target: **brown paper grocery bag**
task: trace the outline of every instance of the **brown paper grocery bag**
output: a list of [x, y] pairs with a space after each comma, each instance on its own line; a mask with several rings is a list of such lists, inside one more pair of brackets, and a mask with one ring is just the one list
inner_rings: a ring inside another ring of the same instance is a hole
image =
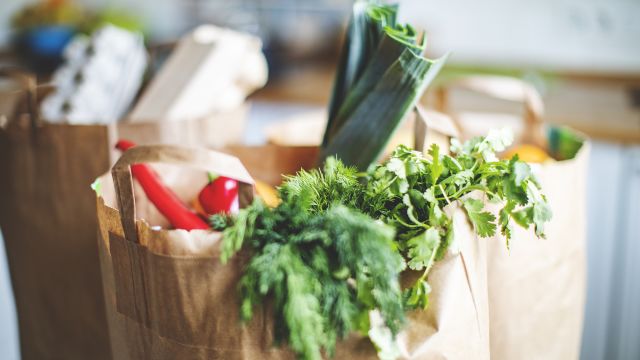
[[32, 90], [35, 86], [35, 78], [30, 75], [8, 69], [0, 69], [0, 126], [5, 126], [9, 118], [13, 118], [14, 116], [19, 110], [20, 103], [24, 100], [25, 94], [25, 90], [31, 88]]
[[[4, 71], [1, 75], [15, 79], [24, 89], [17, 104], [13, 104], [7, 113], [0, 116], [0, 141], [0, 228], [4, 239], [18, 316], [22, 359], [111, 359], [106, 316], [101, 284], [96, 237], [98, 226], [95, 216], [95, 199], [88, 185], [98, 176], [109, 170], [113, 157], [112, 147], [119, 134], [139, 143], [161, 142], [171, 143], [196, 142], [208, 146], [205, 136], [193, 136], [199, 131], [223, 144], [224, 132], [212, 132], [211, 127], [225, 126], [214, 118], [169, 125], [162, 122], [118, 126], [51, 124], [38, 118], [36, 85], [33, 77], [14, 71]], [[234, 117], [243, 116], [245, 110], [239, 109]], [[224, 122], [234, 121], [227, 117]]]
[[504, 239], [491, 239], [488, 246], [488, 257], [492, 356], [496, 359], [579, 359], [586, 290], [586, 174], [588, 162], [588, 144], [584, 144], [575, 159], [542, 165], [536, 172], [553, 212], [553, 218], [546, 228], [547, 239], [538, 239], [529, 231], [518, 228], [513, 235], [509, 251], [505, 248]]
[[[432, 289], [429, 300], [430, 304], [426, 311], [416, 310], [409, 313], [406, 327], [397, 337], [396, 342], [400, 351], [400, 359], [460, 359], [490, 359], [489, 338], [489, 322], [486, 263], [486, 244], [484, 240], [477, 237], [467, 218], [466, 212], [454, 204], [445, 208], [445, 212], [452, 217], [455, 235], [454, 246], [449, 250], [444, 259], [437, 262], [431, 270], [428, 279]], [[376, 351], [367, 339], [352, 337], [345, 342], [338, 345], [335, 359], [377, 359]], [[403, 283], [408, 286], [415, 280], [416, 274], [409, 272], [403, 275]]]
[[[455, 204], [444, 209], [453, 218], [456, 237], [455, 243], [459, 244], [459, 254], [455, 249], [451, 250], [443, 260], [435, 264], [428, 278], [433, 291], [430, 295], [430, 308], [426, 311], [415, 311], [408, 314], [409, 321], [406, 330], [398, 336], [402, 359], [490, 359], [488, 305], [486, 278], [486, 249], [484, 240], [478, 238], [468, 223], [466, 213]], [[450, 138], [460, 135], [448, 115], [425, 109], [419, 104], [413, 113], [405, 120], [413, 129], [413, 141], [415, 148], [426, 152], [433, 142], [448, 150]], [[353, 337], [337, 347], [336, 359], [376, 359], [375, 352], [367, 339]], [[275, 178], [274, 169], [259, 169], [263, 170], [252, 174], [257, 178]], [[414, 274], [406, 273], [403, 277], [403, 283], [408, 286]], [[396, 144], [409, 142], [406, 135], [396, 136]], [[285, 171], [295, 167], [290, 161], [285, 163]], [[250, 152], [245, 152], [246, 160], [250, 158]], [[405, 123], [402, 131], [407, 132]]]
[[213, 148], [219, 148], [229, 144], [239, 143], [244, 133], [247, 118], [250, 108], [250, 103], [245, 103], [230, 110], [217, 112], [202, 118], [180, 121], [165, 121], [157, 119], [151, 119], [146, 122], [130, 122], [126, 119], [117, 124], [117, 133], [119, 138], [132, 140], [139, 144], [147, 144], [160, 143], [181, 145], [202, 146]]
[[127, 151], [113, 167], [112, 173], [99, 178], [100, 190], [97, 199], [97, 210], [101, 236], [99, 241], [100, 259], [113, 355], [118, 359], [248, 359], [291, 358], [287, 351], [267, 348], [271, 338], [271, 326], [265, 317], [257, 316], [250, 327], [240, 327], [236, 298], [237, 283], [243, 261], [242, 256], [235, 257], [228, 265], [222, 265], [219, 260], [220, 233], [208, 231], [153, 230], [152, 226], [168, 227], [166, 220], [155, 211], [141, 189], [132, 181], [129, 166], [135, 163], [178, 163], [181, 167], [156, 167], [165, 184], [185, 202], [190, 202], [207, 182], [206, 170], [237, 179], [245, 184], [241, 188], [241, 207], [251, 202], [253, 181], [237, 158], [211, 151], [162, 146], [140, 146]]
[[[492, 359], [504, 360], [519, 359], [577, 359], [579, 354], [586, 289], [586, 174], [588, 162], [589, 144], [585, 141], [573, 159], [532, 164], [532, 169], [539, 180], [553, 213], [553, 218], [546, 228], [547, 239], [537, 239], [533, 232], [516, 226], [509, 252], [500, 236], [487, 240], [488, 252], [488, 284]], [[518, 138], [519, 142], [532, 144], [547, 149], [547, 141], [542, 130], [543, 103], [535, 89], [516, 79], [500, 77], [477, 76], [459, 79], [440, 88], [439, 105], [441, 111], [447, 112], [447, 98], [449, 88], [461, 88], [490, 96], [494, 98], [524, 103], [524, 118]], [[467, 131], [472, 127], [480, 124], [469, 124], [475, 120], [469, 115], [464, 123], [460, 120], [459, 125], [470, 136], [485, 135]], [[451, 113], [455, 120], [457, 114]]]
[[[113, 353], [119, 359], [289, 359], [294, 357], [286, 348], [272, 348], [272, 322], [267, 308], [249, 324], [242, 327], [238, 317], [237, 281], [241, 275], [244, 259], [240, 257], [224, 267], [219, 260], [220, 233], [206, 231], [152, 230], [153, 225], [167, 225], [138, 187], [132, 192], [129, 165], [138, 162], [176, 162], [251, 181], [237, 165], [222, 166], [224, 155], [169, 147], [139, 147], [126, 152], [112, 170], [116, 187], [108, 174], [100, 178], [101, 189], [96, 203], [101, 232], [100, 253]], [[453, 215], [459, 252], [453, 251], [435, 265], [429, 278], [433, 288], [429, 310], [410, 312], [407, 327], [396, 339], [403, 359], [489, 359], [489, 340], [485, 242], [477, 238], [464, 213], [459, 207], [452, 206], [446, 210]], [[203, 171], [193, 173], [182, 169], [158, 167], [159, 173], [184, 202], [189, 202], [207, 181]], [[369, 340], [354, 335], [337, 346], [335, 359], [375, 359], [378, 355]], [[278, 152], [255, 151], [253, 155], [256, 163], [260, 161], [285, 168], [263, 168], [252, 175], [260, 178], [273, 179], [291, 170], [294, 161], [279, 162], [265, 157]], [[243, 158], [249, 161], [249, 148], [235, 147], [236, 154], [244, 151]]]
[[[0, 131], [0, 226], [4, 239], [17, 310], [22, 359], [110, 359], [110, 351], [108, 346], [106, 321], [99, 274], [97, 248], [93, 239], [97, 230], [97, 223], [91, 216], [92, 204], [87, 183], [94, 174], [98, 174], [109, 166], [109, 152], [106, 127], [97, 126], [49, 126], [39, 121], [36, 110], [26, 114], [19, 112], [10, 116], [7, 123]], [[32, 109], [35, 105], [35, 79], [25, 83], [24, 101]]]

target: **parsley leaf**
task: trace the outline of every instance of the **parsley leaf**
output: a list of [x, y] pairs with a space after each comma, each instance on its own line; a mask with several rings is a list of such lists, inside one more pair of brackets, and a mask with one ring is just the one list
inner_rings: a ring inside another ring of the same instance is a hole
[[431, 291], [431, 287], [426, 280], [420, 279], [414, 283], [414, 285], [407, 289], [404, 294], [405, 300], [405, 304], [407, 308], [414, 309], [418, 308], [421, 309], [426, 309], [429, 304], [429, 295]]
[[465, 199], [463, 203], [469, 218], [479, 236], [484, 237], [494, 236], [496, 229], [495, 216], [489, 212], [483, 211], [483, 202], [480, 200], [469, 198], [470, 199]]
[[506, 205], [500, 210], [499, 215], [499, 221], [501, 233], [505, 237], [507, 249], [510, 249], [510, 241], [512, 236], [513, 228], [510, 221], [511, 211], [515, 208], [515, 203], [512, 201], [508, 201]]
[[519, 187], [522, 186], [523, 182], [532, 176], [531, 168], [528, 164], [518, 161], [514, 161], [513, 166], [513, 178], [515, 185]]
[[441, 176], [445, 169], [440, 157], [438, 145], [432, 144], [428, 152], [428, 153], [432, 158], [432, 162], [430, 168], [430, 174], [432, 183], [435, 184], [440, 176]]
[[551, 220], [552, 216], [552, 212], [550, 206], [545, 202], [536, 202], [533, 206], [533, 221], [535, 228], [536, 235], [543, 238], [545, 237], [544, 228], [545, 223]]
[[420, 270], [431, 267], [434, 261], [435, 257], [440, 241], [440, 236], [438, 232], [435, 228], [429, 228], [424, 232], [412, 238], [407, 242], [409, 250], [408, 251], [409, 260], [407, 264], [412, 270]]

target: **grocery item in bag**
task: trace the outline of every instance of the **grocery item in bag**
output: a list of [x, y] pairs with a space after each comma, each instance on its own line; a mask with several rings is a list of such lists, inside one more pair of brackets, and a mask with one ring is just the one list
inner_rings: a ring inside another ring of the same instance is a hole
[[[209, 359], [294, 358], [286, 348], [273, 348], [273, 319], [268, 307], [256, 313], [251, 322], [241, 326], [238, 316], [237, 282], [247, 258], [243, 255], [236, 257], [227, 265], [220, 264], [220, 234], [211, 232], [171, 230], [153, 231], [148, 225], [167, 225], [147, 210], [147, 201], [136, 186], [135, 194], [120, 193], [120, 204], [135, 205], [141, 220], [137, 221], [137, 244], [127, 239], [121, 212], [117, 211], [116, 192], [108, 174], [100, 178], [101, 188], [98, 198], [98, 212], [102, 238], [100, 244], [106, 298], [110, 322], [113, 351], [120, 358], [175, 358], [179, 357]], [[478, 240], [461, 209], [452, 206], [451, 210], [460, 244], [460, 252], [449, 254], [433, 268], [430, 278], [433, 288], [431, 307], [425, 312], [420, 311], [410, 314], [407, 329], [398, 336], [399, 350], [404, 358], [428, 358], [442, 356], [457, 358], [489, 358], [488, 352], [486, 280], [483, 242]], [[197, 191], [207, 180], [204, 171], [193, 174], [189, 171], [156, 167], [169, 186], [186, 201], [197, 195]], [[126, 153], [121, 164], [162, 160], [173, 163], [177, 158], [187, 164], [196, 157], [181, 149], [175, 157], [166, 155], [176, 149], [154, 147], [146, 148], [144, 157], [134, 153]], [[336, 358], [377, 358], [376, 350], [368, 340], [355, 335], [337, 347]], [[198, 166], [227, 176], [242, 178], [214, 163], [206, 167], [202, 167], [203, 160], [194, 161], [190, 167]], [[135, 229], [129, 220], [129, 234], [134, 234]], [[198, 155], [198, 159], [214, 157]], [[165, 154], [153, 154], [156, 150]], [[180, 176], [173, 175], [180, 170]]]
[[[586, 289], [586, 175], [590, 145], [585, 138], [568, 129], [549, 129], [551, 142], [545, 138], [542, 101], [536, 90], [518, 79], [489, 76], [475, 76], [456, 79], [439, 89], [439, 110], [450, 114], [467, 136], [478, 136], [483, 130], [482, 117], [467, 114], [464, 118], [449, 108], [446, 100], [450, 89], [465, 89], [498, 99], [518, 102], [524, 105], [524, 120], [516, 118], [512, 125], [520, 129], [517, 142], [512, 152], [520, 152], [534, 162], [530, 167], [544, 189], [553, 216], [546, 228], [546, 239], [537, 239], [532, 233], [515, 228], [508, 250], [504, 245], [504, 238], [498, 237], [488, 240], [488, 284], [492, 359], [577, 359], [579, 355]], [[561, 144], [558, 133], [571, 138]], [[523, 153], [529, 147], [535, 148], [535, 154]], [[546, 152], [545, 156], [539, 156], [540, 151]]]
[[[16, 305], [22, 359], [58, 358], [63, 359], [111, 359], [100, 276], [95, 238], [98, 223], [91, 215], [93, 206], [87, 184], [91, 177], [109, 167], [108, 128], [99, 125], [79, 126], [45, 124], [37, 116], [37, 110], [29, 113], [20, 112], [8, 118], [8, 124], [0, 129], [0, 225], [3, 235]], [[27, 102], [18, 108], [35, 108], [35, 78], [21, 99]]]
[[[40, 118], [37, 109], [38, 99], [44, 91], [36, 91], [35, 78], [21, 83], [22, 91], [12, 113], [0, 118], [0, 226], [4, 238], [18, 315], [22, 358], [27, 359], [57, 358], [68, 359], [111, 359], [110, 348], [95, 236], [99, 228], [95, 216], [95, 200], [88, 185], [98, 176], [108, 170], [114, 158], [113, 146], [117, 137], [125, 137], [140, 144], [157, 143], [190, 143], [205, 146], [222, 146], [237, 139], [241, 132], [236, 124], [242, 124], [248, 107], [242, 106], [228, 113], [221, 113], [199, 119], [178, 122], [154, 121], [139, 123], [120, 122], [116, 125], [77, 125], [49, 122]], [[18, 76], [14, 70], [4, 75]], [[220, 128], [231, 129], [223, 132]]]

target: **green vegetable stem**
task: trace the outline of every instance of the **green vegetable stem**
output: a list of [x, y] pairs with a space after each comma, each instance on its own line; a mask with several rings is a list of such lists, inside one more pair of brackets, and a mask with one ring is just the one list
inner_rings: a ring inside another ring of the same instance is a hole
[[429, 84], [437, 74], [444, 63], [445, 58], [430, 60], [422, 56], [426, 44], [424, 34], [420, 34], [411, 26], [396, 23], [398, 5], [381, 5], [376, 2], [359, 0], [355, 2], [334, 84], [329, 110], [329, 116], [321, 153], [321, 161], [336, 155], [346, 164], [365, 171], [378, 158], [400, 123], [412, 109]]

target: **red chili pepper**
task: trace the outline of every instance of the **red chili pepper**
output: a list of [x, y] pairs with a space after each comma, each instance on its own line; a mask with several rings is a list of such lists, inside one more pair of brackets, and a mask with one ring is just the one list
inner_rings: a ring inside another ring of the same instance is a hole
[[239, 186], [236, 180], [223, 176], [218, 176], [216, 177], [209, 173], [209, 183], [200, 191], [198, 198], [200, 205], [205, 212], [210, 215], [221, 213], [233, 213], [238, 211], [239, 207]]
[[[131, 170], [133, 176], [141, 186], [149, 199], [156, 207], [169, 221], [176, 229], [192, 230], [197, 229], [210, 229], [210, 226], [194, 212], [185, 206], [172, 190], [168, 188], [162, 183], [158, 174], [147, 165], [143, 164], [133, 164]], [[117, 149], [125, 151], [135, 146], [133, 142], [125, 140], [120, 140], [116, 145]]]

